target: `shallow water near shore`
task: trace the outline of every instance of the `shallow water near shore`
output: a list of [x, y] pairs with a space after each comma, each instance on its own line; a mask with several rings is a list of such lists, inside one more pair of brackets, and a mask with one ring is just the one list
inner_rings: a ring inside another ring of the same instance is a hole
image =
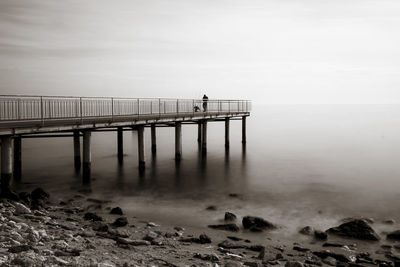
[[[118, 165], [116, 153], [116, 132], [92, 133], [92, 181], [89, 187], [93, 195], [114, 200], [127, 212], [141, 218], [174, 225], [201, 227], [218, 222], [228, 210], [240, 216], [245, 215], [261, 216], [282, 226], [278, 232], [283, 239], [282, 232], [290, 238], [301, 226], [310, 225], [324, 230], [337, 224], [341, 218], [359, 216], [375, 218], [376, 222], [374, 227], [378, 232], [387, 230], [387, 226], [380, 223], [384, 219], [400, 219], [399, 207], [400, 195], [400, 129], [399, 124], [400, 106], [394, 105], [271, 105], [255, 106], [247, 122], [247, 146], [241, 145], [241, 121], [231, 121], [231, 146], [228, 152], [224, 147], [224, 122], [209, 122], [207, 157], [202, 157], [197, 144], [197, 125], [183, 125], [183, 159], [178, 165], [174, 159], [174, 128], [157, 128], [157, 155], [152, 157], [150, 149], [150, 130], [146, 128], [146, 171], [140, 174], [137, 165], [137, 132], [124, 131], [124, 165]], [[73, 155], [72, 138], [54, 138], [50, 139], [23, 139], [23, 179], [15, 188], [19, 190], [40, 186], [58, 195], [72, 196], [83, 189], [80, 174], [76, 175], [73, 166]], [[206, 211], [208, 205], [216, 205], [217, 211]], [[237, 197], [228, 197], [234, 192]]]

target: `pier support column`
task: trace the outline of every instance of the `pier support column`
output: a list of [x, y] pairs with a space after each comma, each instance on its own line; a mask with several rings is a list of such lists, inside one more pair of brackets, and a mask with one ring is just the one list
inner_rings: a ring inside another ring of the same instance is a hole
[[151, 150], [153, 154], [155, 154], [157, 149], [156, 146], [157, 146], [156, 143], [156, 128], [155, 124], [151, 124]]
[[81, 167], [81, 160], [80, 135], [79, 131], [74, 131], [73, 134], [74, 153], [74, 166], [76, 171], [79, 171]]
[[203, 120], [202, 123], [202, 152], [205, 153], [206, 153], [207, 149], [207, 120]]
[[202, 142], [202, 121], [198, 121], [198, 136], [197, 140], [200, 145]]
[[12, 137], [10, 136], [3, 136], [5, 137], [1, 137], [1, 179], [0, 181], [1, 195], [7, 195], [10, 191], [10, 187], [12, 179], [13, 173], [13, 156], [12, 141]]
[[86, 183], [90, 181], [91, 171], [91, 131], [84, 131], [83, 134], [83, 182]]
[[229, 139], [230, 135], [229, 130], [230, 132], [230, 119], [231, 118], [227, 117], [225, 119], [225, 148], [229, 148], [230, 144], [230, 140]]
[[243, 116], [242, 119], [242, 143], [245, 144], [246, 144], [246, 116]]
[[139, 126], [138, 129], [138, 153], [139, 165], [139, 169], [142, 170], [145, 168], [145, 162], [144, 145], [144, 126]]
[[176, 122], [175, 127], [175, 159], [179, 161], [181, 159], [182, 153], [182, 131], [181, 122]]
[[123, 162], [123, 127], [117, 127], [117, 148], [118, 162], [121, 163]]
[[21, 148], [22, 150], [21, 141], [21, 137], [19, 136], [15, 137], [14, 138], [14, 177], [16, 180], [20, 180], [22, 175], [22, 157]]

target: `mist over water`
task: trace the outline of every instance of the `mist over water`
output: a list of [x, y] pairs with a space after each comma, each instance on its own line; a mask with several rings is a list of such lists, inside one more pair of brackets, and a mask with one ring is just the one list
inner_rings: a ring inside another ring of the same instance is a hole
[[[224, 149], [224, 122], [210, 122], [208, 132], [208, 152], [206, 158], [202, 157], [197, 144], [197, 125], [183, 125], [183, 158], [179, 164], [174, 161], [174, 128], [157, 128], [157, 155], [151, 156], [150, 131], [147, 127], [145, 132], [146, 150], [146, 170], [141, 174], [138, 169], [136, 132], [124, 131], [124, 163], [120, 166], [117, 159], [116, 132], [101, 132], [92, 134], [92, 181], [90, 187], [93, 194], [99, 197], [112, 199], [118, 202], [122, 208], [133, 214], [153, 220], [175, 222], [182, 225], [202, 226], [218, 221], [228, 209], [239, 215], [256, 215], [264, 217], [294, 231], [296, 227], [308, 225], [324, 228], [336, 223], [339, 219], [350, 216], [374, 217], [378, 221], [389, 218], [400, 219], [398, 206], [400, 198], [400, 129], [399, 125], [400, 105], [256, 105], [247, 121], [247, 146], [241, 145], [241, 121], [231, 121], [230, 151]], [[16, 187], [21, 190], [28, 187], [41, 186], [54, 193], [72, 196], [83, 188], [80, 176], [75, 174], [73, 166], [73, 149], [72, 138], [32, 139], [23, 139], [23, 180]], [[208, 205], [217, 205], [218, 212], [204, 211]], [[238, 198], [228, 197], [230, 193], [240, 194]]]

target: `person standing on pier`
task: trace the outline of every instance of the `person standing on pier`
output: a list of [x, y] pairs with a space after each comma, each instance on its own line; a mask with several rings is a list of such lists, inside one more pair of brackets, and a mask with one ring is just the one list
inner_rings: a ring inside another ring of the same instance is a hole
[[208, 97], [205, 93], [202, 99], [203, 99], [203, 108], [204, 112], [207, 112], [207, 107]]

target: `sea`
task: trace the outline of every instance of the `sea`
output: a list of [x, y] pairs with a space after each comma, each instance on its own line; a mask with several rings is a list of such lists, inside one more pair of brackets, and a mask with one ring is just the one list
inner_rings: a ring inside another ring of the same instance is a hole
[[[323, 230], [336, 225], [344, 218], [351, 217], [374, 218], [376, 227], [384, 231], [383, 221], [389, 219], [400, 221], [400, 105], [254, 105], [250, 115], [247, 119], [247, 142], [244, 146], [241, 141], [241, 120], [231, 120], [229, 151], [224, 147], [224, 122], [208, 122], [207, 155], [202, 154], [197, 142], [197, 125], [182, 125], [183, 150], [181, 162], [176, 162], [174, 158], [174, 127], [157, 127], [157, 154], [151, 154], [150, 129], [145, 128], [145, 145], [146, 167], [144, 173], [138, 170], [137, 131], [123, 131], [124, 153], [123, 163], [119, 164], [117, 157], [117, 132], [92, 132], [92, 177], [89, 185], [82, 183], [81, 173], [76, 173], [73, 164], [73, 137], [22, 139], [22, 179], [14, 185], [18, 191], [28, 190], [40, 186], [54, 195], [66, 199], [81, 194], [112, 201], [121, 207], [130, 215], [160, 223], [200, 228], [210, 224], [220, 223], [226, 211], [232, 212], [239, 217], [247, 215], [259, 216], [279, 225], [280, 235], [292, 236], [303, 226], [309, 225]], [[207, 210], [208, 206], [214, 206], [216, 210]]]

